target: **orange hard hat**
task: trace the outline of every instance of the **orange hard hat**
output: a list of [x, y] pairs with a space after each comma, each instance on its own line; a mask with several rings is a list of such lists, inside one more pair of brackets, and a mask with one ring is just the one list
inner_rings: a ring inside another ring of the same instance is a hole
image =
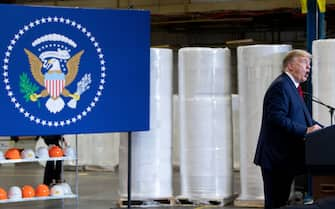
[[36, 197], [42, 197], [49, 196], [50, 192], [49, 187], [47, 185], [43, 184], [40, 184], [36, 187], [35, 192]]
[[62, 149], [58, 146], [54, 145], [53, 144], [49, 150], [49, 156], [52, 157], [63, 157], [64, 154]]
[[2, 188], [0, 188], [0, 200], [4, 200], [8, 199], [7, 193], [6, 190], [5, 190]]
[[33, 187], [29, 185], [26, 185], [22, 187], [22, 197], [25, 198], [31, 198], [35, 196], [35, 191]]
[[20, 153], [19, 149], [15, 148], [11, 148], [7, 150], [5, 154], [5, 158], [10, 159], [21, 159]]

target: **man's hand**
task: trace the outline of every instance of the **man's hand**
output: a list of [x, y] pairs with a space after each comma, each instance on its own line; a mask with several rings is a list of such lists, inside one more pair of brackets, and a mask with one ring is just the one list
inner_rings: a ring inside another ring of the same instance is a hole
[[319, 130], [322, 128], [318, 125], [316, 124], [312, 126], [307, 128], [307, 134], [308, 134], [315, 131]]

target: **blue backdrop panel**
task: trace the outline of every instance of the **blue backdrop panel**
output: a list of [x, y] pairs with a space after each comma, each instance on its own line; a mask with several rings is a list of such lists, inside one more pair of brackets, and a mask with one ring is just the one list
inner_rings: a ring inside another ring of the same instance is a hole
[[148, 11], [96, 9], [88, 9], [0, 5], [0, 20], [1, 24], [0, 45], [1, 78], [0, 83], [0, 135], [38, 135], [61, 134], [92, 133], [149, 130], [149, 125], [150, 27], [150, 15]]

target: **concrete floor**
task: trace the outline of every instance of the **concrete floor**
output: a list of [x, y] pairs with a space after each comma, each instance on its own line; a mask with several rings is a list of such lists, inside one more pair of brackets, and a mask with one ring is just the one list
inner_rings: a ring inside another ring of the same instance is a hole
[[[81, 171], [79, 174], [79, 200], [78, 205], [76, 199], [54, 200], [35, 201], [16, 203], [12, 203], [0, 204], [0, 208], [21, 209], [56, 209], [60, 208], [69, 209], [101, 209], [118, 208], [117, 204], [119, 199], [118, 192], [118, 187], [119, 183], [118, 178], [118, 172], [88, 171], [87, 172]], [[9, 187], [14, 185], [21, 186], [28, 184], [35, 186], [41, 183], [43, 179], [44, 168], [38, 164], [18, 164], [16, 165], [2, 165], [0, 168], [1, 187], [8, 189]], [[65, 180], [72, 185], [75, 183], [75, 171], [65, 171], [64, 176]], [[219, 206], [208, 205], [204, 206], [181, 207], [177, 206], [171, 207], [165, 206], [162, 208], [198, 208], [213, 207], [229, 209], [233, 209], [234, 207], [229, 205], [223, 207]], [[174, 187], [178, 188], [179, 186], [178, 182], [174, 182]], [[174, 175], [180, 175], [177, 170]], [[158, 206], [149, 208], [159, 208]]]

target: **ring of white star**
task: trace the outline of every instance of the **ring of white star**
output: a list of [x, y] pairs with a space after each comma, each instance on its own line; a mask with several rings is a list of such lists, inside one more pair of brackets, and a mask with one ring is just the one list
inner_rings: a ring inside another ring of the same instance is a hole
[[[33, 21], [21, 28], [11, 41], [7, 48], [5, 55], [3, 69], [4, 69], [3, 74], [4, 78], [5, 88], [6, 89], [11, 102], [14, 104], [15, 108], [27, 118], [32, 121], [43, 126], [52, 126], [56, 127], [68, 125], [75, 123], [80, 120], [88, 114], [95, 107], [97, 102], [98, 102], [104, 88], [105, 81], [106, 75], [106, 70], [104, 56], [100, 47], [94, 36], [84, 27], [80, 24], [74, 21], [67, 18], [59, 17], [42, 17], [41, 19], [37, 19]], [[95, 48], [99, 58], [100, 62], [101, 69], [100, 78], [100, 83], [96, 93], [93, 99], [87, 107], [79, 114], [71, 118], [65, 120], [59, 121], [55, 121], [45, 120], [37, 117], [28, 112], [17, 100], [11, 88], [8, 76], [8, 64], [11, 53], [16, 43], [24, 33], [37, 26], [41, 24], [51, 23], [52, 22], [61, 23], [69, 25], [77, 29], [83, 33], [92, 43]]]

